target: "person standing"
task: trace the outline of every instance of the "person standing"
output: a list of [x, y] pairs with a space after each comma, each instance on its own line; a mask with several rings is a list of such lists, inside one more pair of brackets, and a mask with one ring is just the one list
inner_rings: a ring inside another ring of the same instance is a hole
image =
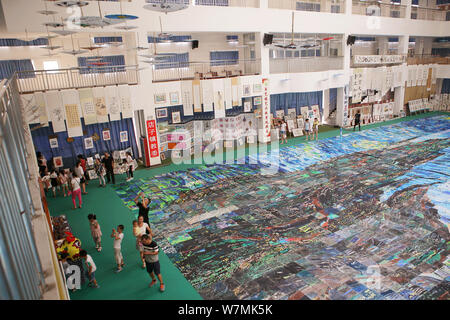
[[354, 132], [357, 125], [358, 125], [359, 129], [360, 132], [361, 130], [360, 123], [360, 119], [361, 115], [359, 109], [355, 115], [354, 122], [354, 126], [353, 130]]
[[306, 142], [309, 138], [309, 137], [311, 130], [311, 122], [310, 124], [308, 117], [305, 121], [305, 128]]
[[280, 130], [281, 140], [281, 144], [283, 144], [283, 139], [287, 145], [287, 126], [285, 121], [283, 120], [282, 119]]
[[146, 265], [142, 249], [142, 236], [147, 234], [151, 234], [153, 236], [152, 230], [151, 229], [148, 224], [144, 222], [143, 216], [139, 216], [138, 219], [137, 224], [133, 226], [133, 232], [136, 238], [136, 247], [139, 251], [141, 256], [142, 263], [143, 263], [142, 267], [145, 268], [145, 264]]
[[318, 140], [318, 132], [319, 122], [317, 118], [315, 118], [313, 124], [313, 135], [312, 137], [314, 141], [314, 135], [316, 136], [316, 140]]
[[89, 178], [88, 171], [87, 173], [86, 166], [86, 160], [81, 154], [79, 155], [78, 156], [78, 162], [79, 160], [84, 173], [85, 183], [88, 184]]
[[72, 169], [71, 168], [71, 173], [72, 173], [69, 186], [70, 186], [73, 205], [75, 207], [72, 209], [76, 209], [77, 208], [76, 203], [76, 198], [78, 198], [79, 207], [81, 210], [82, 206], [82, 203], [80, 182], [80, 178], [75, 175]]
[[158, 254], [159, 254], [159, 250], [158, 246], [156, 242], [152, 240], [152, 235], [143, 235], [141, 240], [142, 244], [143, 255], [146, 263], [146, 269], [152, 279], [151, 284], [150, 282], [149, 287], [151, 287], [157, 282], [155, 275], [158, 277], [160, 284], [160, 291], [163, 292], [165, 291], [165, 285], [163, 282], [162, 276], [160, 272], [160, 266]]
[[81, 179], [80, 180], [81, 186], [83, 190], [83, 194], [87, 194], [86, 189], [86, 180], [84, 175], [84, 171], [81, 165], [81, 161], [77, 161], [76, 165], [74, 169], [74, 172], [77, 177]]
[[119, 225], [117, 228], [117, 232], [114, 228], [112, 231], [111, 238], [115, 239], [114, 240], [114, 244], [113, 245], [115, 260], [117, 264], [117, 268], [115, 272], [117, 273], [121, 272], [124, 265], [123, 258], [121, 250], [121, 245], [124, 235], [123, 233], [124, 227], [123, 225]]
[[110, 183], [112, 179], [112, 183], [115, 184], [114, 167], [114, 161], [113, 159], [108, 152], [105, 152], [105, 156], [102, 162], [104, 164], [106, 171], [107, 182]]
[[133, 175], [133, 171], [134, 167], [133, 160], [131, 154], [131, 152], [127, 152], [126, 162], [127, 170], [127, 181], [133, 180], [134, 179]]
[[[149, 225], [149, 209], [150, 200], [146, 197], [145, 196], [143, 192], [140, 192], [136, 197], [134, 200], [134, 201], [139, 209], [139, 212], [138, 217], [142, 216], [145, 223]], [[137, 200], [140, 198], [138, 197], [141, 197], [141, 201]]]
[[95, 170], [97, 175], [99, 179], [99, 187], [106, 187], [106, 184], [104, 176], [105, 176], [106, 172], [102, 162], [101, 162], [99, 158], [96, 158], [95, 163]]
[[95, 244], [96, 249], [99, 253], [102, 249], [101, 242], [101, 238], [102, 234], [100, 226], [96, 218], [96, 215], [92, 214], [89, 214], [88, 216], [89, 224], [90, 222], [91, 235]]

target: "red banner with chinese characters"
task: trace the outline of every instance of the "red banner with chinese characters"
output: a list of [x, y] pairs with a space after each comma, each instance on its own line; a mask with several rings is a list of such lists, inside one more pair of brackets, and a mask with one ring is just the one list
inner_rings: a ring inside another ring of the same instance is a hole
[[269, 84], [269, 80], [265, 78], [265, 79], [262, 80], [263, 88], [263, 100], [262, 107], [263, 127], [263, 142], [267, 142], [270, 141], [270, 99]]
[[157, 137], [156, 124], [156, 120], [147, 120], [147, 136], [149, 149], [150, 153], [150, 157], [153, 158], [159, 157], [159, 146]]

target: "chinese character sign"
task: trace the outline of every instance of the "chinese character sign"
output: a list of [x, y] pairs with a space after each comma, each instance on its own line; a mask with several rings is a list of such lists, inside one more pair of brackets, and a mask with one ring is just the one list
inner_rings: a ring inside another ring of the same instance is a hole
[[159, 157], [159, 147], [157, 137], [157, 133], [156, 120], [147, 120], [147, 136], [149, 149], [151, 158]]
[[269, 81], [268, 79], [264, 79], [262, 80], [263, 88], [263, 100], [262, 107], [263, 129], [263, 141], [266, 142], [270, 140], [270, 98], [269, 85]]

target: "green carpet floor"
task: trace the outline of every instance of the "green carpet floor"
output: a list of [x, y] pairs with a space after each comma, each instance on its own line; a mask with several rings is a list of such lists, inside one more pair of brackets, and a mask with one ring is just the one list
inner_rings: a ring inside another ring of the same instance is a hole
[[[82, 241], [82, 246], [92, 257], [97, 266], [96, 277], [101, 288], [96, 289], [85, 287], [70, 295], [72, 300], [118, 299], [145, 300], [196, 300], [202, 298], [162, 251], [160, 253], [161, 271], [167, 290], [163, 293], [159, 292], [159, 286], [149, 287], [150, 277], [142, 267], [138, 252], [135, 248], [135, 239], [132, 233], [132, 220], [136, 217], [122, 202], [111, 187], [98, 188], [98, 180], [91, 182], [87, 187], [88, 195], [83, 195], [83, 208], [73, 210], [70, 196], [65, 198], [60, 195], [54, 198], [48, 193], [49, 210], [52, 216], [64, 214], [66, 215], [74, 233]], [[117, 274], [112, 271], [116, 268], [112, 246], [114, 241], [110, 238], [111, 230], [121, 223], [125, 226], [124, 232], [125, 236], [122, 245], [122, 251], [124, 258], [125, 266], [123, 271]], [[165, 165], [149, 169], [140, 169], [134, 172], [135, 179], [146, 178], [177, 170], [182, 170], [196, 165], [187, 164], [175, 165], [166, 161]], [[96, 251], [90, 232], [87, 216], [90, 212], [96, 214], [103, 233], [102, 241], [103, 249], [100, 253]], [[364, 130], [409, 120], [450, 113], [438, 112], [432, 112], [364, 126], [360, 129]], [[319, 132], [319, 139], [340, 135], [340, 130], [327, 128], [325, 132]], [[287, 144], [280, 145], [280, 147], [295, 145], [306, 142], [304, 137], [290, 138]], [[116, 175], [116, 184], [125, 182], [125, 175]], [[345, 134], [353, 130], [344, 130]]]

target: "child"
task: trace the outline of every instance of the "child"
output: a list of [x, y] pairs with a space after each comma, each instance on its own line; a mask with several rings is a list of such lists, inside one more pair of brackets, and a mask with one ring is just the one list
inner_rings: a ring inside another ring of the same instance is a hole
[[124, 226], [120, 224], [117, 228], [117, 232], [114, 228], [112, 231], [111, 238], [114, 238], [114, 243], [113, 245], [115, 258], [117, 265], [117, 270], [114, 272], [118, 273], [122, 271], [122, 267], [124, 266], [123, 257], [121, 251], [121, 243], [123, 239], [124, 235], [123, 232]]
[[313, 141], [314, 139], [314, 133], [316, 136], [316, 140], [318, 140], [318, 130], [319, 122], [317, 118], [315, 118], [313, 124]]
[[160, 282], [160, 291], [163, 292], [165, 288], [162, 277], [160, 273], [160, 265], [158, 256], [159, 250], [157, 243], [154, 240], [153, 242], [151, 234], [145, 234], [141, 237], [142, 245], [142, 250], [146, 263], [146, 267], [147, 271], [152, 279], [151, 284], [150, 282], [149, 287], [152, 287], [156, 282], [155, 273], [158, 278]]
[[285, 121], [283, 120], [281, 124], [280, 132], [281, 138], [281, 144], [283, 144], [283, 139], [287, 145], [287, 127]]
[[53, 195], [55, 198], [56, 196], [56, 189], [58, 186], [58, 176], [55, 170], [53, 169], [51, 172], [50, 177], [50, 181], [52, 189]]
[[133, 174], [134, 165], [133, 164], [133, 160], [131, 156], [131, 152], [127, 152], [126, 163], [127, 169], [126, 167], [127, 173], [127, 181], [133, 180], [134, 179]]
[[102, 163], [99, 158], [96, 158], [95, 163], [95, 167], [96, 173], [99, 179], [99, 187], [106, 187], [106, 184], [104, 176], [105, 176], [106, 172], [106, 171]]
[[311, 128], [310, 124], [311, 125], [308, 118], [305, 121], [305, 130], [306, 140], [307, 142], [310, 134]]
[[61, 186], [62, 193], [64, 194], [64, 197], [66, 197], [66, 192], [68, 192], [68, 177], [66, 173], [62, 168], [59, 172], [58, 178], [60, 186]]
[[97, 251], [99, 252], [102, 250], [101, 243], [101, 238], [102, 234], [100, 226], [97, 220], [96, 219], [96, 215], [95, 215], [91, 213], [91, 214], [88, 215], [88, 219], [90, 223], [91, 234], [93, 239], [96, 246]]
[[85, 264], [87, 268], [87, 273], [86, 271], [89, 281], [89, 286], [93, 286], [95, 288], [100, 288], [95, 278], [96, 265], [95, 264], [91, 256], [87, 254], [87, 250], [81, 250], [80, 252], [80, 256], [85, 262]]

